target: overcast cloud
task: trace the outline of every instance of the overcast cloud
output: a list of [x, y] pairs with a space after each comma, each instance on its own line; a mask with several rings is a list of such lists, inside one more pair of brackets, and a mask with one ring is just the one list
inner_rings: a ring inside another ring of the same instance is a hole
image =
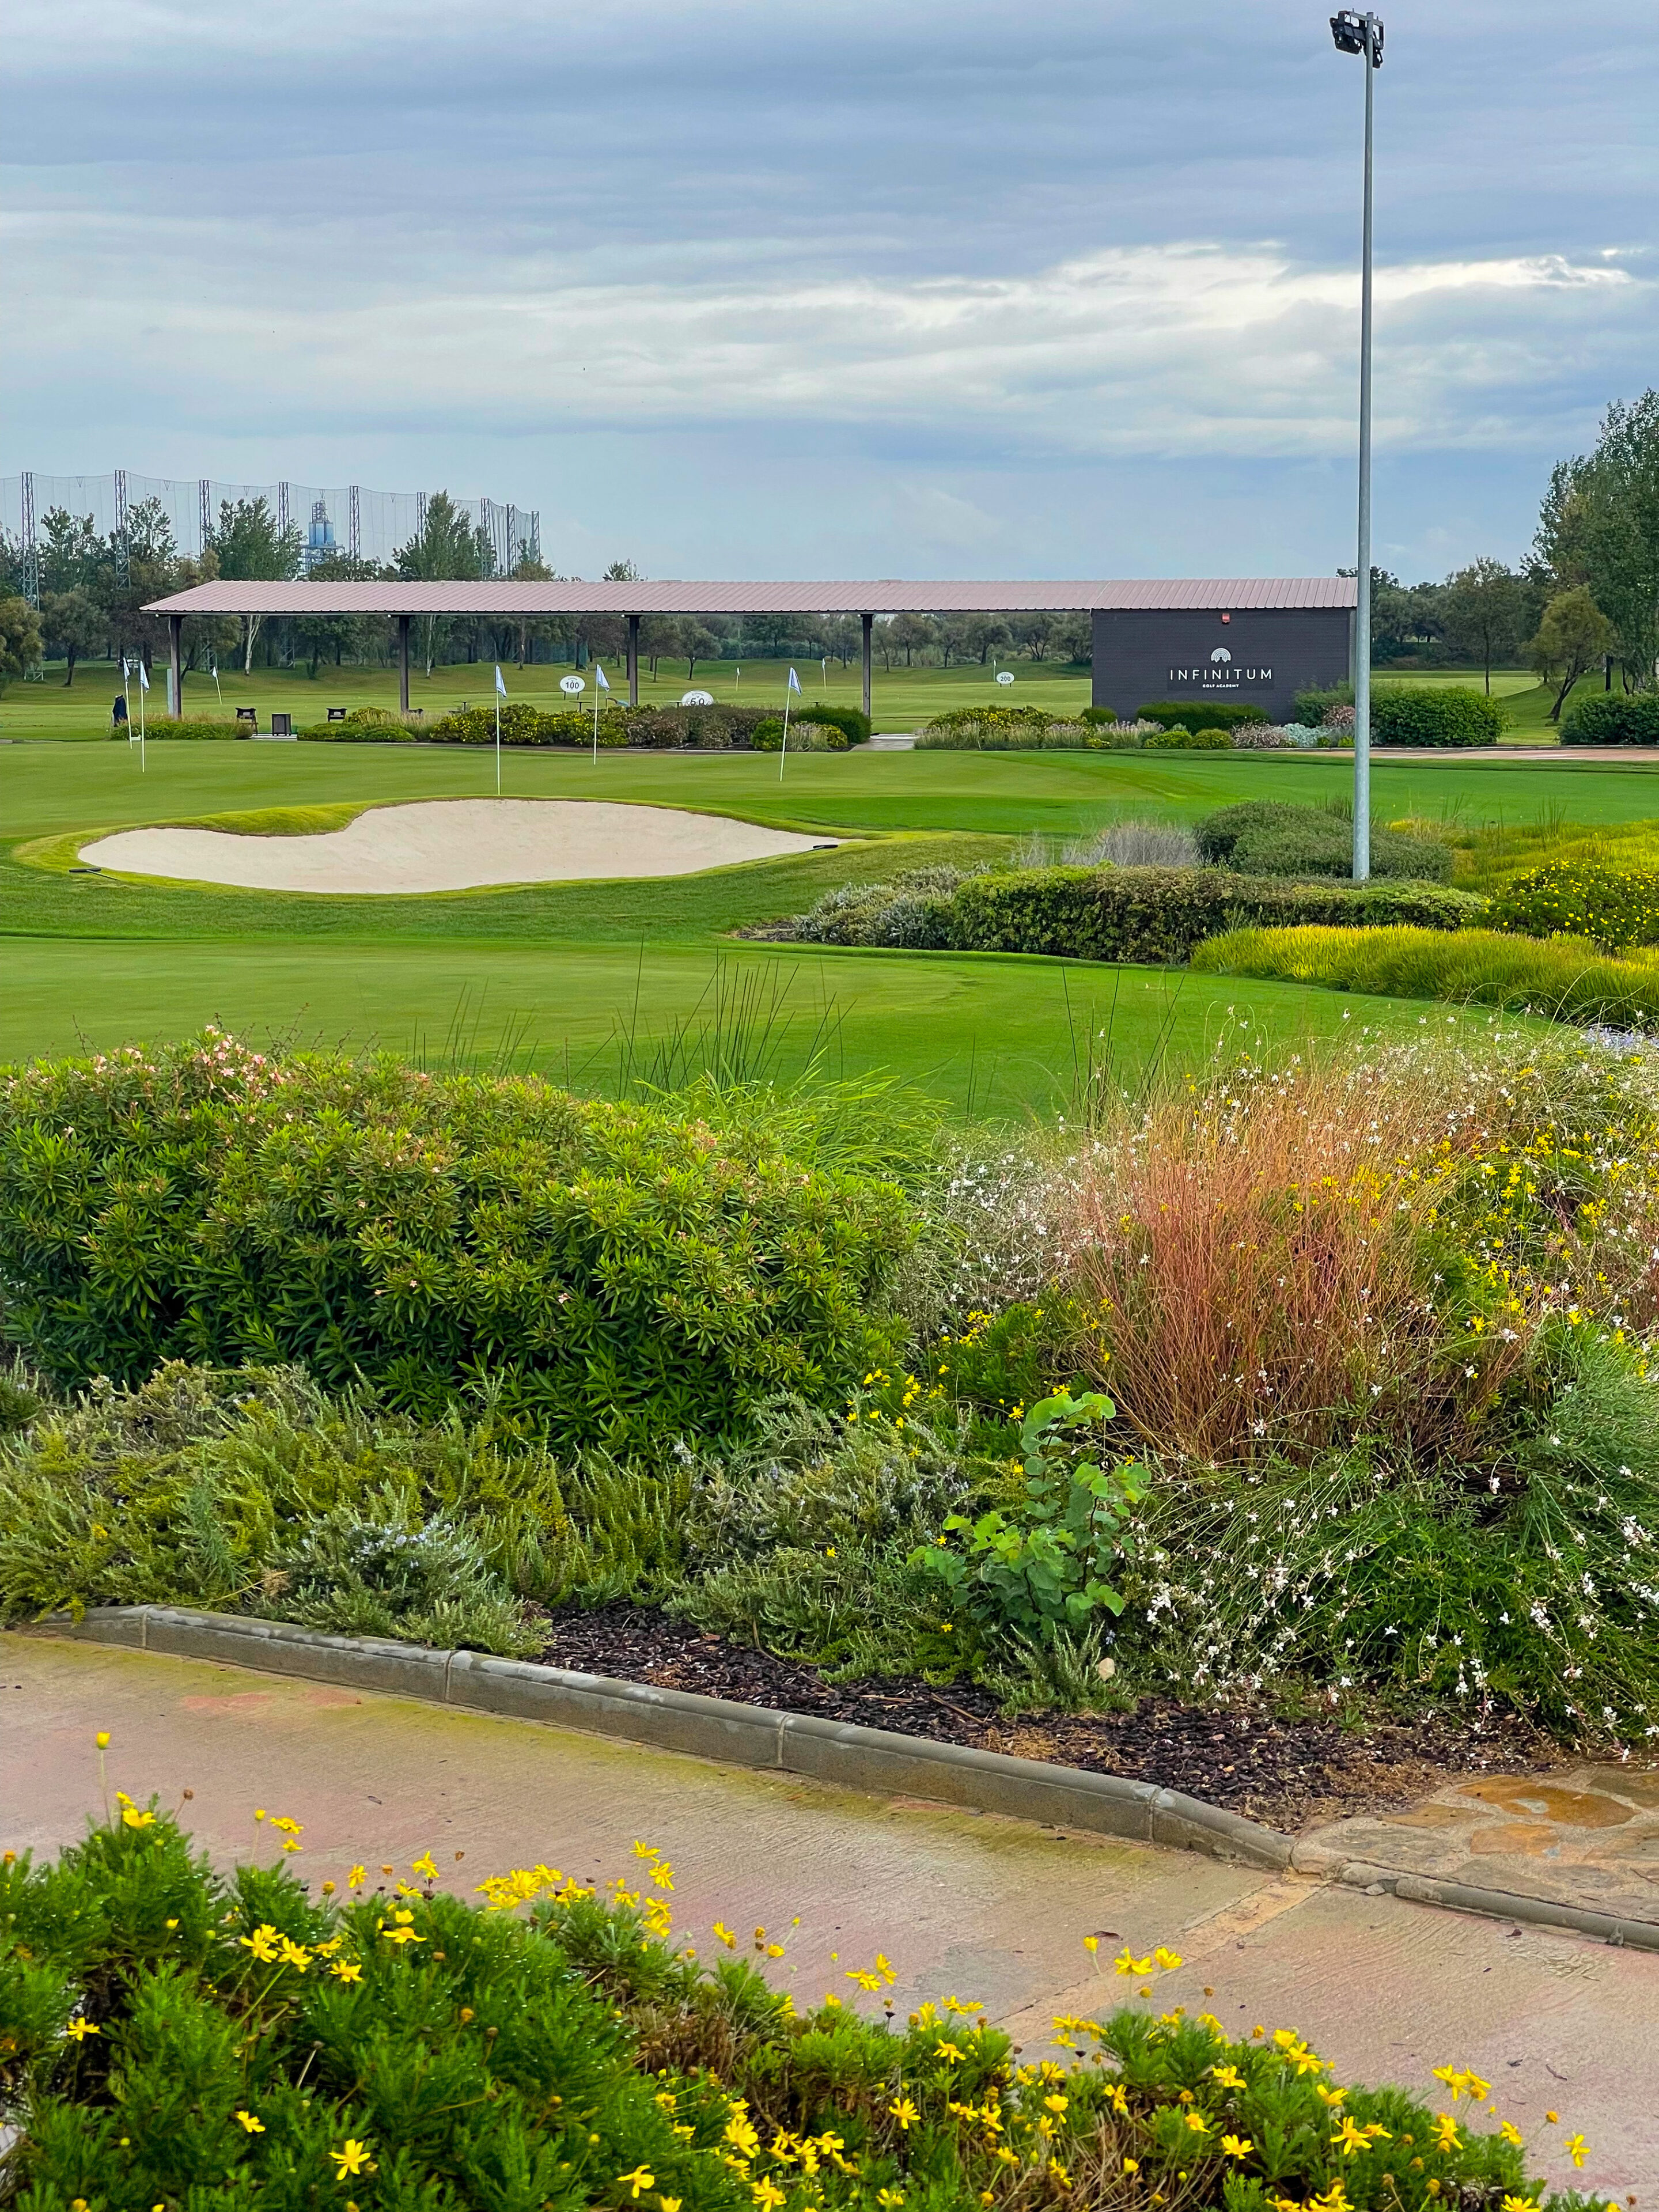
[[[626, 552], [653, 574], [1112, 574], [1328, 570], [1351, 558], [1361, 64], [1334, 52], [1320, 0], [1239, 5], [942, 0], [525, 6], [504, 0], [138, 5], [13, 0], [4, 60], [8, 398], [0, 467], [450, 489], [540, 507], [546, 557], [586, 574]], [[1414, 578], [1483, 552], [1522, 554], [1551, 461], [1588, 443], [1605, 404], [1659, 380], [1658, 38], [1645, 0], [1415, 0], [1391, 7], [1378, 94], [1377, 557]]]

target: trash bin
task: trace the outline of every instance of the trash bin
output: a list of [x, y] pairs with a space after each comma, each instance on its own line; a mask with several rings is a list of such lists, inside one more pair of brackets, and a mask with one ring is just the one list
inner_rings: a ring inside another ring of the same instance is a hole
[[274, 737], [287, 737], [292, 734], [291, 715], [288, 713], [273, 712], [270, 720], [270, 734]]

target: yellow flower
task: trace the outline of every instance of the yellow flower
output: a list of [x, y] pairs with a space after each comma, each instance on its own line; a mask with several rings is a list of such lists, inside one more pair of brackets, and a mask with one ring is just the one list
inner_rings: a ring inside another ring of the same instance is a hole
[[1577, 2134], [1567, 2139], [1565, 2146], [1576, 2167], [1582, 2167], [1589, 2148], [1582, 2134]]
[[306, 1971], [311, 1961], [311, 1951], [293, 1942], [284, 1935], [279, 1940], [281, 1958], [284, 1964], [293, 1966], [301, 1972]]
[[234, 2117], [247, 2134], [252, 2135], [265, 2131], [264, 2124], [254, 2115], [246, 2110], [239, 2109]]
[[101, 2031], [98, 2025], [83, 2018], [76, 2018], [67, 2024], [66, 2033], [79, 2045], [88, 2034], [99, 2034]]
[[885, 2212], [896, 2212], [896, 2208], [904, 2204], [905, 2197], [902, 2190], [883, 2188], [877, 2192], [877, 2203], [885, 2209]]
[[252, 1936], [240, 1939], [240, 1947], [249, 1948], [256, 1960], [263, 1963], [275, 1962], [280, 1955], [279, 1945], [284, 1939], [280, 1937], [274, 1927], [267, 1923], [257, 1927]]
[[1091, 1954], [1097, 1954], [1099, 1947], [1099, 1939], [1092, 1935], [1083, 1939], [1083, 1948]]
[[728, 1948], [735, 1948], [736, 1940], [735, 1934], [718, 1920], [713, 1926], [713, 1931], [720, 1942]]
[[897, 2121], [902, 2130], [907, 2130], [919, 2120], [920, 2113], [911, 2100], [902, 2096], [890, 2104], [888, 2110]]
[[1248, 2156], [1255, 2148], [1253, 2140], [1248, 2137], [1240, 2137], [1232, 2134], [1224, 2134], [1221, 2139], [1221, 2148], [1227, 2155], [1241, 2160]]
[[111, 1741], [110, 1732], [106, 1731], [100, 1731], [96, 1734], [94, 1740], [96, 1747], [101, 1751], [107, 1748]]
[[681, 2212], [682, 2198], [660, 2193], [659, 2199], [660, 2212]]
[[1203, 2112], [1191, 2109], [1183, 2115], [1184, 2123], [1188, 2128], [1196, 2134], [1206, 2135], [1209, 2132], [1209, 2123]]
[[751, 2194], [754, 2203], [761, 2209], [761, 2212], [773, 2212], [785, 2203], [785, 2192], [765, 2178], [751, 2184]]
[[1125, 2155], [1122, 2160], [1122, 2171], [1129, 2174], [1138, 2173], [1140, 2170], [1139, 2162], [1132, 2157]]
[[618, 2177], [620, 2185], [631, 2185], [631, 2194], [635, 2201], [638, 2199], [643, 2190], [655, 2187], [655, 2176], [647, 2166], [642, 2164], [630, 2172]]
[[1457, 2124], [1451, 2115], [1441, 2114], [1436, 2116], [1434, 2123], [1437, 2133], [1437, 2148], [1444, 2152], [1454, 2151], [1461, 2147], [1461, 2139]]
[[349, 1984], [358, 1983], [362, 1978], [362, 1969], [360, 1965], [349, 1960], [335, 1960], [330, 1967], [331, 1973], [344, 1984]]
[[1182, 1956], [1161, 1945], [1154, 1949], [1153, 1957], [1158, 1966], [1165, 1972], [1177, 1970], [1183, 1963]]
[[432, 1882], [438, 1879], [438, 1870], [429, 1851], [411, 1863], [410, 1871], [422, 1877], [424, 1881]]
[[1339, 2146], [1345, 2156], [1351, 2157], [1370, 2151], [1376, 2141], [1392, 2139], [1390, 2133], [1379, 2122], [1359, 2126], [1349, 2115], [1340, 2115], [1338, 2131], [1329, 2138], [1333, 2145]]
[[1506, 2194], [1502, 2200], [1502, 2212], [1540, 2212], [1540, 2206], [1537, 2199], [1513, 2194]]
[[366, 1869], [362, 1863], [352, 1866], [347, 1876], [348, 1887], [354, 1889], [362, 1885], [366, 1880]]
[[1131, 1951], [1127, 1948], [1115, 1961], [1115, 1972], [1120, 1976], [1143, 1975], [1152, 1971], [1152, 1960], [1151, 1955], [1143, 1960], [1135, 1960]]
[[328, 2154], [337, 2164], [337, 2180], [375, 2170], [366, 2144], [355, 2137], [348, 2139], [341, 2148], [331, 2150]]
[[146, 1810], [141, 1811], [129, 1804], [123, 1811], [122, 1817], [124, 1824], [131, 1829], [142, 1831], [154, 1825], [155, 1816], [152, 1812]]
[[1524, 2147], [1524, 2139], [1521, 2132], [1513, 2123], [1504, 2121], [1499, 2124], [1498, 2132], [1500, 2137], [1516, 2148], [1520, 2148]]

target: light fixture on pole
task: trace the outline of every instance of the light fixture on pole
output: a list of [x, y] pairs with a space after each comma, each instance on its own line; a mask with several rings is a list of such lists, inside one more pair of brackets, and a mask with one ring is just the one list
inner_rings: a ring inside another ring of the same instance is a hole
[[1365, 61], [1359, 414], [1357, 588], [1353, 669], [1354, 719], [1353, 878], [1363, 883], [1370, 874], [1370, 782], [1371, 354], [1372, 350], [1373, 77], [1383, 61], [1384, 26], [1376, 14], [1342, 10], [1329, 20], [1333, 37], [1339, 52], [1363, 57]]

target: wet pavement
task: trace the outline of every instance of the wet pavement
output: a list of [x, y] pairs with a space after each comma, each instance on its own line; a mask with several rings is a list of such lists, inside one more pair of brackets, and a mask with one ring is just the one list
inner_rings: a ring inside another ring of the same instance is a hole
[[1304, 1831], [1304, 1840], [1352, 1860], [1659, 1924], [1659, 1769], [1613, 1764], [1588, 1764], [1551, 1769], [1546, 1775], [1474, 1778], [1449, 1783], [1407, 1810], [1351, 1817]]

